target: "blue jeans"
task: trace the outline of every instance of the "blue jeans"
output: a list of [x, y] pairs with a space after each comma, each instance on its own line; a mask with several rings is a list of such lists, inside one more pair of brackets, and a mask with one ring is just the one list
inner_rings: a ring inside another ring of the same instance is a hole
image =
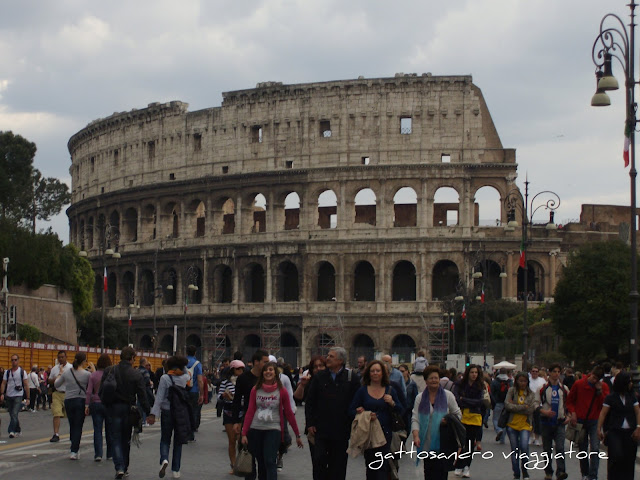
[[258, 476], [259, 480], [277, 480], [277, 455], [281, 440], [281, 434], [280, 430], [264, 430], [250, 429], [248, 433], [249, 450], [256, 459], [258, 466]]
[[106, 407], [101, 403], [91, 403], [89, 407], [93, 422], [94, 436], [94, 457], [103, 457], [103, 440], [102, 431], [104, 426], [107, 448], [107, 457], [112, 458], [112, 438], [110, 424], [106, 418]]
[[21, 409], [22, 405], [23, 396], [7, 397], [5, 395], [5, 404], [8, 410], [10, 416], [10, 420], [8, 428], [8, 433], [20, 433], [21, 431], [18, 415]]
[[512, 465], [512, 469], [514, 477], [520, 477], [520, 468], [522, 465], [522, 470], [523, 476], [528, 477], [528, 472], [525, 468], [525, 464], [529, 461], [529, 444], [530, 430], [515, 430], [508, 426], [506, 429], [509, 439], [512, 451], [510, 456]]
[[85, 398], [73, 398], [71, 399], [65, 399], [64, 404], [68, 419], [70, 431], [71, 452], [78, 453], [80, 444], [85, 416]]
[[[161, 410], [161, 428], [160, 451], [160, 463], [169, 458], [169, 451], [174, 427], [171, 416], [170, 411], [166, 410]], [[172, 463], [171, 468], [173, 472], [180, 472], [181, 460], [182, 444], [179, 444], [174, 441], [173, 448]]]
[[[496, 403], [494, 408], [493, 411], [493, 419], [492, 419], [495, 432], [498, 434], [504, 430], [498, 426], [498, 421], [500, 417], [501, 413], [504, 408], [505, 404], [503, 403]], [[503, 436], [500, 442], [500, 443], [504, 444], [505, 440], [504, 436]]]
[[130, 405], [123, 403], [116, 403], [106, 408], [107, 418], [111, 426], [113, 460], [116, 472], [120, 471], [125, 472], [128, 470], [130, 455], [130, 444], [132, 432], [132, 426], [129, 419], [130, 409]]
[[584, 441], [578, 446], [580, 451], [588, 452], [589, 451], [595, 453], [588, 458], [580, 459], [580, 469], [582, 476], [588, 476], [590, 480], [596, 480], [597, 478], [599, 465], [599, 458], [597, 454], [599, 451], [600, 442], [597, 433], [597, 420], [588, 420], [583, 422], [581, 421], [578, 423], [583, 423], [586, 432]]
[[[553, 467], [551, 458], [553, 442], [555, 444], [553, 453], [556, 454], [564, 452], [565, 436], [565, 425], [560, 424], [554, 425], [548, 425], [541, 421], [541, 432], [543, 444], [543, 451], [547, 453], [549, 460], [548, 464], [545, 468], [545, 474], [549, 475], [553, 475]], [[556, 458], [557, 474], [565, 472], [565, 461], [564, 456]]]

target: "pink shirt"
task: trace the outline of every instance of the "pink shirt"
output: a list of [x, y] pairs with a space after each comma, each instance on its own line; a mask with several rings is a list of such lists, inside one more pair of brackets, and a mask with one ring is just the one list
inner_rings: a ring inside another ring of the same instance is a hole
[[99, 398], [98, 392], [103, 374], [103, 370], [97, 370], [90, 375], [86, 393], [86, 398], [85, 405], [88, 406], [92, 403], [101, 403], [100, 396]]

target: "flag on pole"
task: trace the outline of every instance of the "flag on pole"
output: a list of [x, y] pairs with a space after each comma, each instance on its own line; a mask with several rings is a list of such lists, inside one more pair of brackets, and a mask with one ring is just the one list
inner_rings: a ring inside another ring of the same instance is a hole
[[524, 269], [525, 267], [526, 262], [525, 255], [525, 250], [524, 239], [521, 240], [520, 253], [519, 266]]
[[484, 285], [482, 286], [481, 295], [481, 303], [484, 304], [485, 302], [485, 298]]
[[464, 303], [463, 306], [461, 316], [462, 319], [466, 319], [467, 315], [466, 312], [466, 306]]
[[131, 312], [129, 312], [128, 325], [129, 327], [132, 326], [132, 319]]
[[104, 292], [107, 292], [108, 290], [107, 271], [106, 266], [104, 267], [103, 280], [103, 284]]
[[630, 143], [631, 131], [630, 122], [626, 122], [625, 130], [624, 135], [625, 133], [624, 147], [623, 152], [624, 166], [625, 168], [629, 166], [629, 157]]
[[450, 323], [450, 328], [451, 330], [455, 330], [455, 327], [454, 318], [452, 315]]

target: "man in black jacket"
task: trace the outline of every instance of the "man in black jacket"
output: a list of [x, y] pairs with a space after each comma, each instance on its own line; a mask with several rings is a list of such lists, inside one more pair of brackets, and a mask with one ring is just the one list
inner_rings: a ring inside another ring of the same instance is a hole
[[111, 428], [113, 459], [116, 472], [116, 480], [124, 477], [128, 469], [130, 454], [130, 444], [132, 433], [132, 425], [130, 419], [131, 408], [138, 401], [146, 416], [151, 412], [146, 392], [146, 387], [140, 371], [131, 367], [137, 354], [132, 347], [123, 347], [120, 356], [121, 360], [119, 364], [106, 369], [102, 378], [106, 378], [114, 367], [117, 382], [116, 395], [117, 399], [114, 403], [106, 407], [106, 416]]
[[313, 377], [309, 385], [305, 407], [306, 422], [308, 435], [315, 437], [315, 448], [313, 462], [313, 479], [330, 480], [344, 480], [346, 476], [347, 461], [348, 459], [346, 451], [348, 446], [352, 419], [348, 413], [349, 406], [360, 385], [358, 374], [345, 368], [346, 352], [342, 347], [335, 347], [330, 350], [326, 360], [326, 369], [319, 371]]

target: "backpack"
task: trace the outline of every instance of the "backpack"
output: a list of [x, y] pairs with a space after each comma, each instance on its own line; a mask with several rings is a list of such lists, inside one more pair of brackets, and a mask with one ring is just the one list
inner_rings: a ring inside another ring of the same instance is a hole
[[108, 406], [113, 405], [118, 398], [117, 391], [118, 382], [117, 381], [117, 365], [111, 368], [106, 375], [103, 376], [99, 390], [98, 394], [103, 405]]
[[[195, 367], [201, 363], [197, 359], [190, 368], [186, 369], [189, 374], [189, 381], [188, 379], [185, 389], [190, 390], [194, 385], [194, 379], [193, 379]], [[197, 385], [197, 379], [195, 381]]]
[[497, 397], [497, 403], [504, 403], [509, 389], [510, 388], [508, 380], [500, 380], [500, 384]]
[[187, 444], [195, 430], [195, 426], [193, 423], [192, 407], [189, 401], [189, 393], [183, 388], [175, 385], [172, 375], [168, 375], [171, 385], [168, 390], [167, 397], [170, 404], [170, 413], [174, 429], [174, 442], [177, 444]]

